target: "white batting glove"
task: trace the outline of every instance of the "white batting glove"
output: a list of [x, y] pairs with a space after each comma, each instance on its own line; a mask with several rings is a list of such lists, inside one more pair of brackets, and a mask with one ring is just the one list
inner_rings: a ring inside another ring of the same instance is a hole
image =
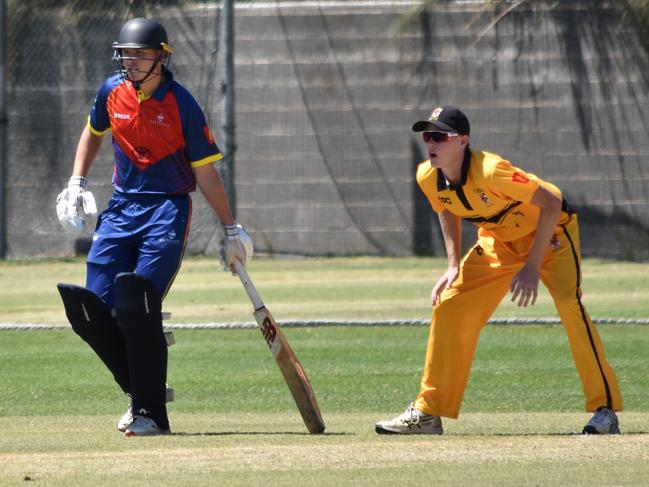
[[70, 179], [66, 188], [58, 195], [56, 209], [58, 218], [64, 229], [74, 232], [81, 232], [87, 228], [92, 221], [96, 218], [97, 212], [97, 208], [95, 199], [91, 192], [86, 190], [87, 184], [86, 178], [81, 176], [73, 176]]
[[232, 266], [235, 261], [239, 261], [245, 267], [251, 262], [254, 251], [254, 246], [251, 238], [242, 226], [238, 224], [224, 225], [224, 237], [223, 246], [220, 251], [221, 261], [225, 271], [229, 271], [233, 273]]

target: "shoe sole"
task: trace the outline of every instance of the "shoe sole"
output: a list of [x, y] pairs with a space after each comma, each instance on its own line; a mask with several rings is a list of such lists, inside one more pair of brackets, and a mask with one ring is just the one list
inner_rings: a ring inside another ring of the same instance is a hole
[[587, 435], [585, 434], [591, 435], [612, 434], [621, 434], [621, 433], [618, 426], [614, 426], [610, 432], [603, 433], [597, 430], [595, 427], [591, 426], [587, 426], [583, 428], [582, 434]]
[[132, 431], [126, 430], [124, 434], [125, 437], [133, 437], [140, 436], [138, 437], [151, 436], [171, 435], [171, 430], [164, 430], [155, 432], [143, 433], [137, 433]]
[[417, 434], [422, 435], [443, 435], [443, 429], [435, 430], [431, 431], [417, 430], [410, 430], [406, 431], [400, 430], [395, 430], [397, 431], [386, 429], [378, 425], [375, 425], [375, 431], [377, 434], [396, 435], [400, 434], [405, 435], [413, 435]]

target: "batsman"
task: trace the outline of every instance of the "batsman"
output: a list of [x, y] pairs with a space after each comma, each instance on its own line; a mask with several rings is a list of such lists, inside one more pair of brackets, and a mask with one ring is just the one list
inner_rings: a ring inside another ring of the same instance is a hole
[[[581, 257], [577, 214], [569, 206], [556, 186], [520, 169], [498, 155], [470, 148], [470, 124], [465, 114], [454, 106], [435, 107], [428, 119], [416, 122], [411, 129], [421, 134], [429, 159], [420, 164], [417, 171], [417, 182], [438, 215], [448, 259], [448, 268], [432, 289], [433, 311], [422, 379], [418, 396], [405, 412], [393, 419], [378, 422], [374, 428], [378, 434], [443, 434], [442, 417], [454, 418], [458, 417], [480, 331], [509, 290], [512, 301], [523, 307], [536, 304], [539, 280], [548, 288], [564, 326], [585, 397], [585, 410], [594, 414], [582, 430], [583, 434], [614, 434], [620, 432], [616, 414], [623, 406], [616, 375], [606, 359], [600, 337], [581, 300]], [[478, 226], [478, 240], [461, 259], [462, 218]]]
[[167, 346], [163, 332], [161, 304], [179, 270], [189, 232], [192, 210], [191, 194], [198, 187], [224, 227], [223, 259], [225, 268], [230, 269], [236, 260], [245, 266], [253, 256], [251, 237], [234, 220], [223, 183], [214, 165], [222, 155], [210, 132], [203, 112], [191, 94], [174, 79], [169, 66], [172, 51], [164, 27], [152, 19], [136, 18], [125, 23], [113, 48], [117, 74], [107, 79], [99, 90], [77, 147], [72, 176], [57, 201], [57, 214], [64, 228], [74, 231], [82, 230], [90, 224], [96, 212], [95, 200], [87, 186], [87, 174], [100, 149], [104, 135], [111, 130], [114, 155], [113, 194], [106, 209], [99, 215], [87, 261], [86, 287], [60, 283], [58, 287], [71, 328], [90, 346], [109, 370], [122, 391], [130, 397], [130, 406], [118, 423], [118, 429], [128, 436], [148, 436], [171, 433], [166, 406]]

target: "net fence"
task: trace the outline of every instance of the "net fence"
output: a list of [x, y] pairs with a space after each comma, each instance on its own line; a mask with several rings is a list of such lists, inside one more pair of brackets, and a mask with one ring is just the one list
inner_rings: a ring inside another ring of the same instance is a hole
[[[526, 169], [557, 184], [580, 213], [584, 255], [649, 260], [648, 164], [649, 66], [643, 35], [619, 3], [594, 0], [586, 2], [530, 2], [504, 16], [482, 2], [439, 1], [424, 9], [419, 1], [318, 1], [236, 2], [235, 7], [235, 53], [236, 149], [234, 156], [237, 218], [252, 233], [257, 251], [270, 254], [325, 255], [445, 255], [437, 220], [414, 181], [415, 167], [426, 155], [409, 127], [438, 104], [457, 104], [469, 115], [473, 128], [472, 145], [499, 153]], [[7, 103], [8, 127], [6, 210], [8, 256], [16, 259], [84, 253], [92, 235], [74, 236], [61, 233], [53, 203], [70, 175], [77, 141], [97, 89], [112, 72], [112, 45], [124, 21], [137, 16], [149, 16], [165, 24], [174, 50], [171, 67], [176, 79], [188, 88], [204, 109], [217, 141], [221, 142], [222, 67], [221, 4], [211, 2], [74, 0], [6, 0]], [[221, 225], [197, 192], [188, 253], [217, 253]], [[89, 177], [100, 208], [111, 197], [112, 145], [106, 141]]]

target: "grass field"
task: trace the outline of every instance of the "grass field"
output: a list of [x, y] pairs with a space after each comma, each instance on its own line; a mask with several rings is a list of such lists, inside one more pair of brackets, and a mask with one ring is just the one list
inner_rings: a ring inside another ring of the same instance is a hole
[[[306, 319], [351, 319], [355, 320], [428, 319], [430, 315], [430, 291], [435, 281], [445, 270], [445, 260], [430, 258], [383, 258], [359, 257], [327, 259], [257, 259], [251, 264], [250, 273], [261, 293], [279, 320]], [[0, 262], [0, 322], [62, 324], [67, 323], [56, 287], [57, 282], [85, 283], [85, 263], [80, 259], [35, 262]], [[238, 279], [223, 272], [214, 258], [187, 258], [165, 302], [165, 309], [173, 313], [172, 322], [234, 322], [251, 320], [250, 305]], [[649, 318], [649, 264], [627, 263], [590, 259], [583, 264], [584, 301], [592, 316], [610, 316], [618, 318]], [[515, 307], [506, 297], [494, 317], [524, 317], [555, 316], [554, 308], [547, 292], [542, 288], [537, 305], [525, 310]]]
[[[619, 415], [623, 434], [617, 437], [585, 437], [578, 434], [590, 415], [583, 412], [583, 397], [561, 326], [488, 326], [482, 333], [460, 419], [446, 420], [444, 437], [380, 437], [373, 432], [374, 422], [401, 412], [417, 392], [427, 337], [427, 327], [346, 327], [290, 328], [285, 332], [311, 378], [328, 428], [324, 435], [308, 435], [271, 356], [257, 330], [175, 330], [177, 344], [170, 349], [169, 381], [176, 390], [177, 400], [169, 406], [173, 435], [161, 438], [123, 438], [114, 426], [128, 404], [90, 349], [67, 328], [44, 331], [0, 331], [0, 485], [19, 485], [31, 480], [46, 485], [402, 485], [425, 482], [436, 485], [645, 485], [649, 476], [649, 327], [605, 324], [599, 327], [610, 363], [615, 367], [625, 401], [625, 411]], [[249, 270], [277, 319], [353, 318], [358, 319], [426, 318], [429, 313], [427, 301], [432, 280], [444, 266], [438, 259], [347, 259], [257, 260]], [[83, 262], [75, 260], [66, 262], [0, 263], [0, 322], [64, 323], [54, 285], [59, 280], [82, 282]], [[219, 272], [211, 259], [188, 259], [165, 305], [178, 321], [250, 321], [250, 305], [236, 279]], [[648, 318], [647, 265], [587, 261], [584, 268], [586, 301], [593, 316]], [[536, 309], [523, 312], [504, 302], [499, 316], [553, 316], [546, 294]]]

